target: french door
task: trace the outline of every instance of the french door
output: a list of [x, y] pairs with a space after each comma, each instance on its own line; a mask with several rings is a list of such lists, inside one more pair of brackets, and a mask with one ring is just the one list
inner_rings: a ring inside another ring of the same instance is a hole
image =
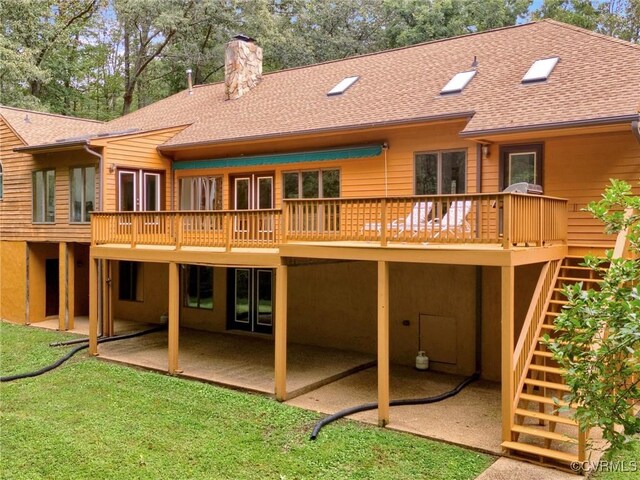
[[233, 183], [234, 187], [232, 203], [235, 210], [272, 209], [274, 204], [274, 177], [270, 174], [252, 174], [233, 178]]
[[271, 334], [273, 329], [273, 269], [245, 268], [231, 268], [229, 272], [229, 315], [228, 328], [232, 329]]
[[[249, 174], [235, 177], [234, 176], [231, 202], [234, 210], [243, 211], [271, 209], [274, 207], [274, 176], [270, 174]], [[234, 234], [238, 237], [248, 238], [253, 237], [263, 238], [270, 235], [273, 231], [273, 215], [269, 213], [257, 215], [237, 214], [234, 220]]]
[[161, 211], [161, 185], [162, 175], [161, 173], [138, 170], [118, 170], [118, 211]]

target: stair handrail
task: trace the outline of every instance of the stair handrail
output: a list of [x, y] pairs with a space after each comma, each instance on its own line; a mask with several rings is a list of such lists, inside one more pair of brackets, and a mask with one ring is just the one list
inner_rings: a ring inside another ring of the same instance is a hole
[[513, 383], [515, 387], [513, 402], [513, 409], [517, 407], [529, 366], [532, 360], [534, 351], [546, 316], [549, 303], [553, 295], [553, 289], [556, 283], [563, 261], [559, 259], [547, 262], [540, 274], [521, 332], [513, 354]]

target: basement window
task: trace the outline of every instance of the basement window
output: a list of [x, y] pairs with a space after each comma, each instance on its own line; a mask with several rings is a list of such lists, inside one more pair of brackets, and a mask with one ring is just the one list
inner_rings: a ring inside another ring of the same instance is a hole
[[528, 83], [539, 82], [547, 80], [549, 76], [558, 62], [560, 57], [553, 57], [549, 58], [535, 61], [526, 73], [522, 79], [522, 83]]
[[458, 73], [444, 86], [440, 92], [441, 95], [456, 93], [460, 93], [467, 85], [476, 74], [476, 70]]
[[341, 81], [328, 92], [326, 96], [331, 96], [338, 95], [342, 94], [356, 82], [360, 78], [357, 76], [353, 76], [345, 78]]

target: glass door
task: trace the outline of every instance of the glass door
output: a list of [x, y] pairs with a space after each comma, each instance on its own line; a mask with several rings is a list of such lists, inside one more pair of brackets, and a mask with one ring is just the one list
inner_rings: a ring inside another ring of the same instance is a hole
[[[274, 205], [274, 178], [272, 174], [246, 174], [248, 175], [238, 176], [233, 179], [232, 204], [235, 210], [259, 210], [272, 209]], [[250, 239], [260, 233], [260, 238], [264, 238], [265, 232], [270, 233], [273, 231], [273, 215], [268, 213], [260, 214], [244, 214], [239, 212], [235, 215], [234, 222], [234, 232], [240, 238]]]
[[161, 187], [162, 173], [150, 172], [139, 170], [118, 170], [118, 211], [161, 211]]
[[270, 334], [273, 328], [273, 271], [268, 269], [236, 268], [229, 270], [229, 289], [231, 293], [230, 298], [231, 304], [229, 310], [230, 314], [227, 328], [231, 329]]

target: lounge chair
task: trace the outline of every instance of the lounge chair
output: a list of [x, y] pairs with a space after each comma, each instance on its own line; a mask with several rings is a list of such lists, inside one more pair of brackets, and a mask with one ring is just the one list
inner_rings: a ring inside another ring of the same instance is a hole
[[468, 233], [471, 232], [471, 226], [467, 220], [472, 208], [472, 200], [466, 200], [464, 201], [455, 201], [451, 203], [445, 215], [440, 219], [435, 219], [429, 222], [426, 226], [426, 231], [433, 233], [433, 238], [437, 238], [444, 232], [452, 232], [455, 234], [462, 232]]
[[[426, 228], [428, 216], [432, 209], [432, 202], [423, 201], [421, 202], [416, 202], [411, 211], [406, 218], [395, 220], [387, 224], [387, 230], [391, 232], [391, 235], [395, 237], [407, 231], [415, 235]], [[363, 226], [363, 232], [374, 231], [381, 235], [382, 224], [378, 222], [374, 223], [368, 223]]]

